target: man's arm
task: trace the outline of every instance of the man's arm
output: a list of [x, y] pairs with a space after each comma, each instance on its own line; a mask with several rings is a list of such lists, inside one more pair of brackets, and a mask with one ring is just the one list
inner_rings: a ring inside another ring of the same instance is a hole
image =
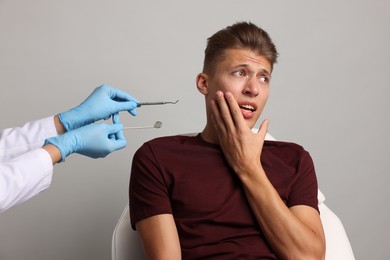
[[272, 248], [279, 258], [284, 259], [324, 259], [325, 251], [325, 239], [320, 218], [318, 212], [314, 209], [308, 206], [299, 205], [289, 208], [285, 205], [277, 192], [268, 179], [259, 160], [268, 126], [268, 120], [264, 121], [257, 134], [252, 133], [241, 114], [239, 107], [233, 96], [229, 93], [218, 93], [216, 102], [212, 102], [214, 124], [218, 131], [218, 135], [221, 147], [227, 160], [242, 182], [247, 198], [259, 224]]
[[172, 260], [181, 259], [181, 252], [179, 239], [175, 223], [172, 214], [159, 214], [161, 215], [156, 215], [137, 222], [136, 227], [141, 239], [146, 259], [151, 260], [169, 259]]
[[313, 207], [302, 205], [294, 206], [289, 208], [284, 204], [279, 195], [269, 181], [262, 169], [257, 172], [249, 173], [245, 177], [241, 178], [249, 203], [268, 241], [277, 254], [283, 259], [323, 259], [325, 250], [325, 240], [319, 213]]

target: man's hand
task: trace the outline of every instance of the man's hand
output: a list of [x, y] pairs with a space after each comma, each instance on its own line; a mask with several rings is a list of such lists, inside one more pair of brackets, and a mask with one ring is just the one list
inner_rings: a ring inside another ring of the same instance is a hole
[[[216, 100], [213, 100], [211, 105], [212, 109], [212, 119], [215, 127], [218, 133], [219, 142], [226, 158], [230, 165], [239, 176], [248, 172], [249, 169], [255, 167], [261, 167], [260, 160], [261, 153], [265, 138], [268, 128], [269, 120], [265, 120], [261, 125], [259, 131], [255, 133], [249, 128], [233, 95], [229, 92], [224, 94], [218, 91]], [[251, 172], [256, 172], [252, 170]]]

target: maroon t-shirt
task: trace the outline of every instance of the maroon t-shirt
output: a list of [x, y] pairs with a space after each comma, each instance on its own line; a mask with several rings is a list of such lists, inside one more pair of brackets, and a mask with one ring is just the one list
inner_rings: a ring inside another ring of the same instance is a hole
[[[182, 136], [161, 137], [145, 143], [134, 155], [131, 173], [130, 188], [130, 216], [133, 230], [137, 221], [159, 214], [173, 214], [178, 231], [183, 259], [276, 259], [265, 238], [252, 212], [245, 195], [241, 182], [227, 162], [219, 145], [206, 142], [198, 135], [194, 137]], [[308, 205], [318, 210], [317, 201], [317, 181], [312, 160], [309, 154], [301, 146], [291, 143], [275, 141], [265, 141], [261, 157], [261, 163], [269, 179], [286, 205], [290, 207], [297, 205]]]

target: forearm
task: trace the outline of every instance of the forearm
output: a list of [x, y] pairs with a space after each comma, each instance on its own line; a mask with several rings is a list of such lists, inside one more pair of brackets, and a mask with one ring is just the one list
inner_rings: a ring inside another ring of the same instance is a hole
[[54, 145], [50, 144], [47, 144], [42, 147], [49, 155], [51, 157], [52, 163], [53, 165], [61, 161], [62, 158], [60, 150]]
[[64, 126], [60, 120], [58, 115], [55, 115], [54, 118], [54, 124], [58, 135], [60, 135], [66, 132], [66, 130]]
[[[48, 153], [52, 160], [52, 163], [53, 165], [61, 161], [61, 153], [59, 149], [54, 145], [50, 144], [47, 144], [42, 147], [47, 153]], [[66, 130], [63, 125], [59, 119], [58, 115], [55, 115], [53, 119], [54, 121], [54, 125], [57, 132], [57, 135], [60, 135], [66, 132]]]
[[[322, 225], [314, 220], [309, 224], [304, 222], [286, 206], [273, 186], [270, 182], [261, 166], [256, 169], [256, 174], [241, 174], [240, 177], [244, 187], [248, 201], [257, 220], [268, 241], [275, 252], [281, 259], [323, 259], [325, 251], [323, 233], [317, 227]], [[316, 212], [310, 212], [310, 210], [316, 211], [314, 209], [306, 209], [312, 214], [319, 214]]]

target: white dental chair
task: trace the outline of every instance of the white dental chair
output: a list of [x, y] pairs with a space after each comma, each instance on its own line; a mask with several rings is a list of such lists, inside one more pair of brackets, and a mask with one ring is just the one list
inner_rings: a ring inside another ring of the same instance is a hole
[[[338, 217], [324, 204], [325, 196], [318, 189], [318, 206], [320, 211], [320, 215], [325, 234], [326, 242], [326, 260], [355, 260], [351, 245], [348, 238], [342, 223]], [[143, 251], [137, 232], [132, 229], [130, 224], [129, 207], [127, 204], [122, 213], [114, 230], [112, 238], [112, 260], [134, 260], [145, 259], [143, 255]], [[273, 137], [267, 134], [266, 139], [269, 140], [275, 140]]]

